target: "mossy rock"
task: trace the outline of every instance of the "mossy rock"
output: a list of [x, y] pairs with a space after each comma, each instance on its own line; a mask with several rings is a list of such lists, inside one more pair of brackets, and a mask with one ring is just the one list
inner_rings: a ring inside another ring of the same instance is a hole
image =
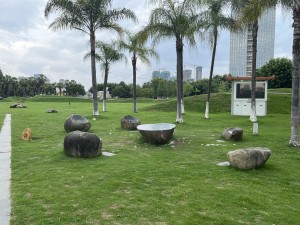
[[66, 132], [70, 132], [78, 130], [79, 131], [87, 132], [91, 127], [91, 123], [84, 117], [76, 114], [72, 114], [74, 115], [69, 116], [65, 122], [64, 124], [64, 128]]
[[67, 156], [76, 157], [88, 158], [97, 157], [101, 155], [102, 155], [101, 149], [102, 147], [102, 141], [96, 134], [85, 132], [77, 131], [73, 131], [66, 135], [64, 139], [64, 152]]

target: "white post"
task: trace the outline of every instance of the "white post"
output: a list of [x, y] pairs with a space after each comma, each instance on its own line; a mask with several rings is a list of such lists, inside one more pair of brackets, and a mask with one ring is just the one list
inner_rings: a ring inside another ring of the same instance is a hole
[[253, 135], [257, 135], [258, 133], [258, 123], [256, 122], [257, 123], [253, 123]]

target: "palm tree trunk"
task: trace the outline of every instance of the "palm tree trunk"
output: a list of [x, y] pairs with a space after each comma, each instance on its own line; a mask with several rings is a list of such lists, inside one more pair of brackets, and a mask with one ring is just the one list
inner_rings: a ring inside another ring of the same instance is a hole
[[300, 4], [298, 8], [297, 6], [296, 8], [296, 4], [293, 9], [293, 25], [294, 29], [293, 34], [293, 60], [292, 81], [292, 93], [291, 114], [291, 137], [289, 143], [289, 145], [294, 146], [300, 146], [298, 134], [299, 114], [299, 100], [300, 68]]
[[214, 39], [212, 55], [211, 64], [209, 80], [208, 87], [207, 99], [206, 103], [205, 118], [208, 119], [209, 117], [209, 105], [210, 101], [211, 87], [213, 73], [214, 67], [215, 58], [217, 42], [217, 38], [218, 32], [216, 27], [214, 30]]
[[137, 59], [135, 53], [132, 58], [133, 74], [133, 112], [135, 113], [137, 112], [136, 99], [136, 65]]
[[90, 34], [90, 39], [91, 57], [91, 66], [92, 78], [92, 82], [93, 100], [93, 114], [94, 116], [98, 116], [99, 114], [98, 106], [97, 89], [96, 72], [96, 65], [95, 48], [95, 34], [93, 30]]
[[176, 122], [178, 123], [182, 123], [183, 121], [182, 111], [183, 99], [183, 58], [183, 45], [182, 41], [179, 37], [177, 38], [176, 39], [176, 46], [177, 64], [177, 105], [177, 113]]
[[251, 107], [250, 120], [251, 122], [255, 122], [257, 121], [256, 112], [256, 64], [257, 46], [257, 42], [258, 24], [258, 20], [257, 20], [253, 23], [252, 30], [252, 36], [253, 40], [252, 45], [252, 70], [251, 89]]
[[108, 63], [107, 65], [106, 63], [105, 68], [104, 80], [103, 85], [103, 112], [106, 112], [107, 110], [106, 103], [107, 93], [106, 95], [107, 84], [109, 69]]

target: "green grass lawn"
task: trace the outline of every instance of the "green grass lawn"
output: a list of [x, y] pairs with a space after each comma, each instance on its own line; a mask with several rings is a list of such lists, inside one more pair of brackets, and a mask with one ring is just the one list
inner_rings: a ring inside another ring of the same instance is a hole
[[[145, 143], [138, 131], [127, 131], [120, 128], [121, 117], [128, 114], [138, 117], [142, 123], [174, 122], [176, 117], [173, 100], [159, 102], [152, 100], [138, 102], [139, 113], [132, 113], [132, 103], [128, 101], [108, 101], [108, 110], [93, 121], [91, 102], [63, 101], [25, 102], [27, 109], [9, 109], [10, 102], [0, 102], [0, 116], [1, 120], [9, 112], [12, 116], [12, 209], [11, 224], [101, 224], [108, 225], [119, 224], [138, 225], [142, 224], [164, 225], [185, 224], [189, 225], [206, 224], [220, 225], [251, 224], [299, 224], [300, 194], [300, 149], [287, 146], [290, 135], [290, 96], [282, 95], [270, 96], [268, 105], [271, 112], [265, 117], [259, 117], [259, 134], [254, 136], [252, 132], [252, 125], [248, 117], [230, 116], [230, 95], [212, 95], [212, 103], [210, 119], [204, 119], [205, 96], [186, 99], [186, 111], [183, 124], [177, 124], [172, 144], [156, 146]], [[77, 113], [87, 117], [92, 123], [91, 131], [103, 139], [102, 151], [115, 152], [115, 156], [86, 159], [66, 157], [63, 153], [63, 140], [66, 133], [63, 128], [64, 121], [71, 113]], [[216, 167], [217, 162], [226, 161], [226, 152], [240, 148], [257, 146], [266, 147], [272, 150], [272, 155], [263, 168], [249, 171], [242, 171], [227, 167]], [[219, 142], [223, 130], [229, 127], [240, 127], [244, 129], [244, 140], [240, 142]], [[21, 133], [27, 127], [31, 127], [33, 134], [33, 140], [27, 143], [21, 139]], [[59, 112], [55, 114], [45, 113], [48, 108], [55, 108]]]

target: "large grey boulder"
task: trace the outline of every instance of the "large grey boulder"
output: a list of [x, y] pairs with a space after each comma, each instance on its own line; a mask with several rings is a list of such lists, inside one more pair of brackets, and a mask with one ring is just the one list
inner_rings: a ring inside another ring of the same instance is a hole
[[85, 132], [89, 130], [91, 126], [91, 123], [84, 117], [76, 114], [72, 114], [74, 115], [69, 116], [65, 122], [64, 124], [64, 128], [66, 131], [67, 132], [75, 131], [77, 130]]
[[10, 108], [27, 108], [25, 105], [18, 103], [17, 104], [11, 105]]
[[255, 169], [263, 166], [270, 156], [272, 151], [267, 148], [257, 147], [252, 147], [250, 148], [239, 149], [237, 150], [228, 152], [227, 154], [228, 162], [229, 160], [231, 166], [235, 168], [244, 170]]
[[230, 128], [226, 129], [223, 133], [223, 136], [225, 140], [242, 141], [243, 135], [243, 129], [241, 128]]
[[58, 111], [54, 109], [49, 109], [48, 108], [47, 113], [58, 113]]
[[121, 126], [123, 129], [130, 130], [136, 130], [138, 125], [140, 125], [140, 122], [138, 118], [128, 115], [126, 116], [124, 116], [121, 120]]
[[101, 155], [102, 141], [96, 134], [85, 132], [77, 131], [73, 131], [66, 135], [64, 139], [64, 153], [68, 156], [87, 158], [96, 157]]

